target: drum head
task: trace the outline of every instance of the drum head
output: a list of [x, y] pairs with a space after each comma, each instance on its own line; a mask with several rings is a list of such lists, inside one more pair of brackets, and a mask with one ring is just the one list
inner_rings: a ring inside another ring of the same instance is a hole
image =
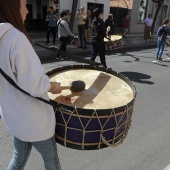
[[74, 81], [79, 80], [84, 81], [86, 85], [85, 90], [80, 92], [72, 92], [68, 89], [64, 90], [59, 94], [53, 94], [49, 93], [49, 95], [50, 99], [63, 104], [86, 109], [104, 109], [115, 108], [123, 106], [132, 101], [134, 97], [134, 93], [131, 87], [124, 81], [118, 77], [109, 73], [102, 71], [90, 69], [81, 69], [77, 68], [79, 69], [70, 69], [61, 71], [50, 75], [50, 79], [51, 83], [56, 81], [61, 83], [61, 86], [67, 86]]

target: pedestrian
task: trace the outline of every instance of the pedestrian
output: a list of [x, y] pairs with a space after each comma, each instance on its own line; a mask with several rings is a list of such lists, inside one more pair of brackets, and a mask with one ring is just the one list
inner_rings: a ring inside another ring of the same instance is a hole
[[126, 38], [125, 34], [126, 35], [127, 34], [129, 26], [130, 20], [129, 19], [129, 15], [127, 15], [123, 18], [122, 22], [123, 32], [123, 37]]
[[162, 56], [166, 42], [167, 38], [167, 35], [170, 35], [170, 28], [167, 27], [169, 23], [169, 20], [167, 19], [165, 19], [162, 26], [159, 27], [157, 33], [158, 37], [157, 42], [157, 51], [155, 60], [159, 60], [160, 61], [162, 60]]
[[87, 44], [91, 44], [91, 22], [92, 24], [91, 11], [89, 10], [87, 10], [87, 18], [85, 24], [85, 33]]
[[[77, 37], [70, 31], [68, 23], [66, 19], [67, 19], [67, 11], [63, 11], [60, 13], [60, 17], [62, 17], [58, 20], [57, 24], [58, 28], [58, 36], [61, 42], [61, 45], [59, 49], [65, 51], [66, 53], [66, 46], [68, 42], [69, 38], [69, 36], [73, 37], [73, 38]], [[56, 59], [62, 60], [63, 59], [59, 53], [58, 53], [56, 57]]]
[[144, 39], [145, 41], [149, 41], [149, 40], [151, 37], [150, 33], [151, 35], [151, 27], [153, 22], [152, 15], [153, 14], [148, 14], [148, 16], [144, 21], [145, 26], [144, 31]]
[[78, 10], [77, 14], [76, 19], [78, 22], [78, 33], [80, 41], [80, 46], [77, 48], [81, 48], [86, 49], [87, 47], [85, 33], [85, 24], [87, 16], [85, 12], [85, 8], [83, 7], [82, 7]]
[[99, 8], [95, 8], [97, 9], [94, 9], [93, 13], [95, 17], [92, 23], [91, 27], [92, 31], [91, 40], [92, 49], [91, 56], [91, 61], [95, 61], [97, 54], [99, 53], [101, 64], [106, 68], [107, 68], [105, 58], [105, 48], [104, 37], [106, 37], [106, 31], [104, 21], [102, 19], [103, 15], [103, 11]]
[[113, 14], [109, 14], [107, 19], [105, 21], [105, 28], [110, 31], [107, 32], [107, 35], [110, 36], [114, 34], [115, 34], [115, 24], [113, 18]]
[[53, 7], [51, 5], [48, 9], [49, 12], [47, 16], [46, 17], [46, 21], [48, 21], [47, 35], [47, 39], [46, 44], [49, 44], [49, 41], [50, 33], [54, 34], [53, 35], [53, 45], [55, 45], [56, 39], [57, 25], [57, 23], [58, 17], [57, 17]]
[[[0, 74], [0, 107], [2, 111], [0, 112], [1, 116], [7, 127], [12, 134], [13, 148], [14, 146], [13, 156], [6, 170], [23, 170], [30, 154], [32, 147], [34, 147], [41, 155], [44, 161], [45, 170], [61, 170], [60, 164], [57, 151], [57, 147], [54, 136], [56, 123], [55, 122], [55, 116], [53, 107], [40, 101], [21, 92], [14, 87]], [[49, 100], [47, 92], [49, 91], [54, 94], [61, 92], [61, 87], [59, 82], [50, 82], [48, 77], [45, 73], [40, 61], [31, 44], [31, 40], [26, 32], [24, 25], [24, 21], [28, 12], [27, 7], [26, 9], [27, 0], [0, 0], [0, 68], [22, 89], [33, 96], [42, 98]]]

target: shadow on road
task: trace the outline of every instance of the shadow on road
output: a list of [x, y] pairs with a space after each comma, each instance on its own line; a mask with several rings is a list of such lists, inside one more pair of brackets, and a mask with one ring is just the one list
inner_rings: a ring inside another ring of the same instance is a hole
[[133, 81], [138, 83], [145, 84], [153, 85], [154, 83], [155, 82], [148, 81], [145, 79], [149, 79], [152, 77], [150, 75], [142, 74], [144, 73], [132, 72], [122, 72], [120, 73], [124, 75], [124, 76], [128, 77], [129, 80]]

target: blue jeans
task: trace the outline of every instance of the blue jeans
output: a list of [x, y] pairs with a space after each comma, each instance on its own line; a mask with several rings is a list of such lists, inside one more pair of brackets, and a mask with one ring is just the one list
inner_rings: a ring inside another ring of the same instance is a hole
[[34, 146], [36, 150], [40, 153], [44, 161], [45, 169], [48, 170], [61, 170], [60, 164], [57, 152], [57, 147], [56, 142], [54, 137], [51, 138], [43, 141], [35, 142], [24, 142], [17, 138], [13, 136], [13, 140], [14, 150], [13, 157], [10, 162], [8, 166], [7, 170], [23, 170], [26, 163], [30, 154], [32, 147], [33, 146]]
[[163, 42], [157, 41], [157, 52], [156, 56], [159, 60], [160, 59], [163, 53], [166, 42]]

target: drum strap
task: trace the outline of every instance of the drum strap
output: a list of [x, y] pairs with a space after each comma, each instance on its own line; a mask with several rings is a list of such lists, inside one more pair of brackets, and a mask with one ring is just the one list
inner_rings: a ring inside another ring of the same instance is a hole
[[59, 106], [59, 104], [58, 103], [53, 101], [53, 100], [48, 101], [48, 100], [38, 97], [35, 97], [31, 95], [27, 92], [22, 89], [15, 83], [13, 79], [11, 79], [0, 67], [0, 72], [5, 79], [13, 86], [20, 91], [26, 94], [27, 95], [28, 95], [41, 101], [48, 104], [56, 107], [57, 109]]
[[66, 56], [76, 61], [80, 61], [84, 63], [86, 63], [92, 65], [100, 66], [102, 64], [92, 61], [88, 60], [90, 59], [85, 59], [81, 57], [71, 53], [67, 52], [64, 51], [59, 49], [55, 46], [48, 46], [50, 47], [46, 46], [45, 46], [39, 43], [35, 42], [34, 43], [35, 45], [45, 49], [47, 49], [53, 52], [59, 53], [61, 55]]

